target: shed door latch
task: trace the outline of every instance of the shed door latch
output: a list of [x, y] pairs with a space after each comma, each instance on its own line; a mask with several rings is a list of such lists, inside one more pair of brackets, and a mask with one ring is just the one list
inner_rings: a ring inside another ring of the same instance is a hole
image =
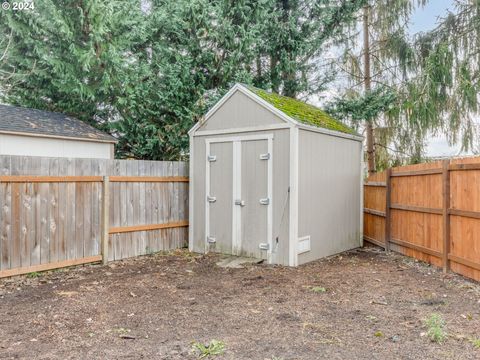
[[259, 155], [260, 160], [269, 160], [270, 158], [270, 153], [266, 153], [264, 154], [260, 154], [260, 157]]
[[234, 201], [234, 204], [236, 205], [243, 206], [241, 207], [245, 206], [245, 201], [243, 200], [238, 199]]
[[269, 198], [264, 198], [259, 200], [260, 204], [265, 205], [269, 205], [270, 201], [269, 202]]
[[259, 245], [259, 249], [264, 250], [269, 250], [269, 248], [270, 248], [268, 243], [260, 243]]
[[207, 160], [210, 162], [215, 162], [217, 158], [216, 155], [208, 155]]
[[211, 196], [207, 196], [207, 201], [211, 203], [212, 203], [216, 201], [216, 197]]

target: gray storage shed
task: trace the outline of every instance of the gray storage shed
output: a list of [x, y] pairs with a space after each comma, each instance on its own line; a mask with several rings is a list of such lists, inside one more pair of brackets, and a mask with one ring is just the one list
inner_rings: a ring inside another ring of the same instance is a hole
[[362, 164], [362, 138], [345, 125], [333, 119], [320, 109], [300, 101], [237, 83], [190, 131], [190, 218], [189, 247], [191, 252], [217, 252], [265, 259], [269, 263], [295, 266], [320, 258], [361, 246], [363, 225]]

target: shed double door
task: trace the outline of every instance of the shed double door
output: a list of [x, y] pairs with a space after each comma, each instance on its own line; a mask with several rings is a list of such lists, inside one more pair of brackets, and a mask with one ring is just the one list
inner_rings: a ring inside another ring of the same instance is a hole
[[207, 160], [207, 172], [209, 178], [207, 185], [207, 250], [211, 251], [265, 259], [269, 260], [271, 251], [270, 234], [269, 230], [272, 204], [271, 193], [271, 163], [272, 159], [271, 148], [271, 138], [260, 138], [262, 139], [223, 141], [225, 142], [211, 142], [208, 147]]

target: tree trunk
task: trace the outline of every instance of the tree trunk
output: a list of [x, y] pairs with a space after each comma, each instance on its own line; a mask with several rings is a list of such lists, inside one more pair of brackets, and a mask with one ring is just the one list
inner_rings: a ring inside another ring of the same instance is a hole
[[272, 92], [277, 93], [279, 93], [280, 83], [280, 81], [277, 67], [278, 61], [278, 60], [274, 54], [270, 55], [270, 83], [271, 81]]
[[[370, 58], [369, 30], [369, 6], [366, 4], [363, 8], [363, 31], [364, 53], [364, 86], [366, 95], [371, 89], [371, 81]], [[371, 175], [376, 172], [375, 159], [374, 134], [373, 119], [366, 119], [367, 155], [367, 162], [368, 174]]]

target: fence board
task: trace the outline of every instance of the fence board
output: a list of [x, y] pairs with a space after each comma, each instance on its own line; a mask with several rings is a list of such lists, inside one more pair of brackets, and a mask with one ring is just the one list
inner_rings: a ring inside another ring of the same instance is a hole
[[365, 207], [364, 226], [365, 240], [383, 246], [385, 241], [385, 221], [381, 216], [384, 212], [391, 224], [391, 249], [401, 253], [433, 264], [453, 271], [480, 281], [480, 157], [397, 167], [392, 169], [390, 215], [385, 207], [386, 201], [385, 194], [389, 188], [370, 185], [385, 182], [385, 172], [369, 177], [364, 188], [364, 199]]
[[104, 176], [114, 177], [114, 181], [109, 184], [109, 210], [108, 225], [110, 229], [129, 227], [129, 231], [114, 233], [110, 231], [108, 238], [108, 259], [112, 260], [185, 246], [187, 241], [188, 189], [187, 165], [182, 163], [146, 161], [84, 159], [45, 158], [14, 156], [0, 156], [0, 277], [47, 269], [98, 260], [101, 255], [102, 221], [102, 182]]

